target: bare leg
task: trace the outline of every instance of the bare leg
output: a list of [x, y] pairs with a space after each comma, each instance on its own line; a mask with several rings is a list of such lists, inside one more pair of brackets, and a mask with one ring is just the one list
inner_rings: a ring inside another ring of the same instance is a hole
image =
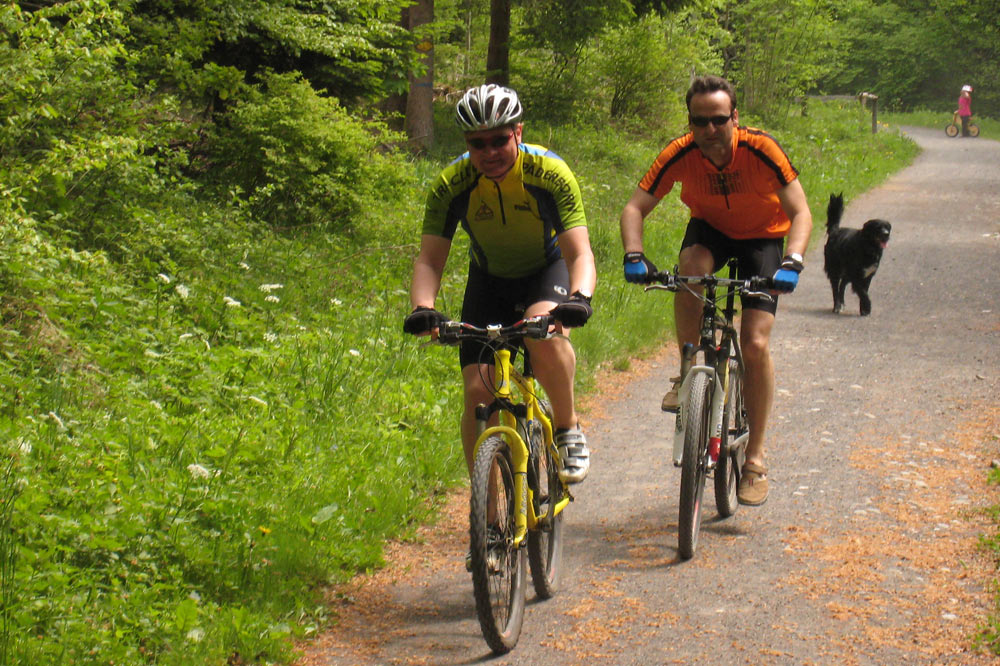
[[[462, 368], [464, 391], [464, 409], [461, 421], [461, 435], [465, 457], [469, 473], [471, 477], [474, 460], [474, 451], [477, 435], [475, 411], [478, 404], [489, 404], [493, 401], [492, 384], [494, 373], [494, 365], [483, 365], [473, 364]], [[484, 383], [483, 378], [489, 383]]]
[[[555, 337], [548, 340], [526, 340], [530, 355], [532, 368], [536, 377], [548, 395], [553, 411], [553, 428], [575, 428], [578, 423], [578, 416], [575, 410], [575, 391], [574, 387], [576, 363], [575, 351], [567, 338]], [[526, 316], [532, 316], [548, 313], [556, 304], [552, 302], [544, 301], [532, 305], [526, 312]], [[556, 331], [568, 336], [569, 331], [556, 324]]]
[[774, 387], [774, 372], [769, 346], [771, 332], [775, 318], [771, 313], [760, 310], [750, 309], [743, 312], [741, 330], [741, 346], [746, 367], [744, 398], [746, 404], [749, 426], [749, 438], [746, 451], [746, 461], [764, 467], [764, 447], [767, 424], [773, 401]]
[[[686, 343], [697, 344], [699, 339], [699, 331], [703, 302], [695, 296], [683, 289], [675, 294], [674, 303], [676, 333], [679, 353]], [[694, 245], [686, 248], [679, 254], [679, 273], [683, 275], [702, 275], [711, 274], [714, 262], [711, 252], [702, 245]]]

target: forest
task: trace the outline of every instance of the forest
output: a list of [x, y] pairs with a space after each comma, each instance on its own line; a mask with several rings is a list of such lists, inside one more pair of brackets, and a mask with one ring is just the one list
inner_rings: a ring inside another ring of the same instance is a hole
[[[594, 300], [597, 323], [576, 339], [583, 388], [600, 368], [629, 369], [629, 358], [650, 351], [669, 324], [665, 313], [621, 284], [617, 214], [661, 145], [686, 130], [684, 95], [693, 74], [725, 74], [737, 87], [741, 120], [773, 131], [797, 163], [815, 212], [831, 191], [862, 192], [914, 157], [915, 147], [883, 123], [876, 135], [858, 93], [877, 95], [880, 111], [919, 111], [948, 122], [963, 84], [974, 86], [973, 111], [980, 118], [1000, 118], [1000, 12], [994, 0], [419, 0], [40, 0], [0, 4], [0, 508], [0, 663], [285, 663], [330, 620], [321, 601], [325, 585], [380, 566], [385, 538], [407, 538], [449, 489], [464, 483], [455, 412], [460, 388], [449, 350], [423, 349], [400, 333], [426, 185], [465, 146], [450, 117], [456, 92], [487, 80], [507, 82], [525, 99], [527, 140], [552, 146], [570, 162], [582, 185], [601, 282]], [[646, 249], [665, 258], [677, 249], [682, 211], [672, 204], [652, 221], [664, 233]], [[457, 311], [464, 277], [461, 260], [450, 262], [439, 309]]]

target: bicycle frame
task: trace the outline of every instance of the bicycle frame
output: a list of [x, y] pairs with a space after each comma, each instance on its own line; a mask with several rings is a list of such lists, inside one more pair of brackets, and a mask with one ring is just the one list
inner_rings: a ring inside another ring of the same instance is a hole
[[[682, 465], [689, 389], [690, 383], [697, 373], [707, 374], [712, 385], [712, 395], [709, 428], [709, 440], [710, 468], [717, 462], [721, 448], [724, 407], [729, 385], [729, 358], [735, 358], [740, 368], [744, 366], [736, 330], [732, 322], [735, 315], [735, 290], [729, 288], [726, 298], [726, 305], [723, 310], [724, 320], [721, 326], [716, 316], [717, 308], [715, 301], [716, 283], [714, 279], [706, 276], [700, 340], [698, 345], [685, 344], [682, 357], [681, 374], [684, 378], [679, 394], [679, 411], [676, 419], [673, 448], [674, 466]], [[696, 364], [697, 355], [700, 350], [704, 355], [704, 364]], [[716, 343], [721, 331], [721, 339]], [[733, 271], [730, 265], [730, 276]]]
[[[514, 486], [516, 500], [514, 545], [521, 548], [529, 530], [543, 527], [545, 522], [561, 512], [571, 500], [569, 492], [565, 492], [564, 497], [551, 508], [551, 515], [537, 515], [534, 508], [533, 493], [528, 482], [528, 468], [530, 453], [525, 437], [528, 432], [519, 423], [539, 422], [543, 430], [543, 443], [551, 448], [554, 458], [558, 461], [558, 454], [553, 445], [553, 430], [551, 422], [540, 406], [536, 397], [534, 377], [518, 372], [511, 362], [511, 350], [504, 348], [494, 350], [495, 371], [494, 388], [495, 401], [490, 405], [479, 405], [477, 412], [477, 423], [480, 431], [475, 444], [476, 452], [486, 439], [494, 435], [504, 435], [510, 449], [514, 475]], [[499, 411], [499, 424], [491, 427], [486, 426], [490, 416]], [[514, 402], [513, 386], [521, 398], [521, 402]]]

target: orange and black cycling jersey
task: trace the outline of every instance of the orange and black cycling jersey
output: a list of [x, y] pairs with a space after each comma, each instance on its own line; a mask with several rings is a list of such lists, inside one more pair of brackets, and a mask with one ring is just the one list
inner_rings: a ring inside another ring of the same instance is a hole
[[521, 143], [515, 164], [499, 183], [486, 178], [472, 164], [467, 152], [446, 167], [434, 182], [427, 197], [423, 233], [452, 239], [459, 222], [471, 238], [471, 260], [488, 274], [503, 278], [519, 278], [535, 273], [562, 257], [556, 238], [567, 229], [586, 225], [581, 193], [577, 181], [566, 163], [556, 154], [541, 146]]
[[781, 206], [776, 192], [797, 178], [798, 173], [777, 141], [765, 132], [753, 128], [737, 127], [733, 133], [733, 158], [723, 169], [718, 168], [701, 152], [690, 133], [672, 141], [658, 156], [639, 184], [640, 188], [659, 199], [670, 192], [675, 182], [681, 182], [681, 200], [690, 208], [691, 217], [702, 219], [732, 239], [777, 238], [786, 236], [790, 228], [790, 221]]

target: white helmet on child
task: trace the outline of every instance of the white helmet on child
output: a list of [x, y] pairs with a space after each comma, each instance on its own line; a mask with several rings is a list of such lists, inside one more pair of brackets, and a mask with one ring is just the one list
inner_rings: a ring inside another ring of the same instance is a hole
[[465, 92], [456, 105], [456, 122], [464, 132], [487, 130], [517, 123], [523, 115], [523, 110], [515, 90], [494, 84], [487, 84], [471, 88]]
[[972, 92], [973, 88], [969, 85], [963, 85], [961, 92]]

